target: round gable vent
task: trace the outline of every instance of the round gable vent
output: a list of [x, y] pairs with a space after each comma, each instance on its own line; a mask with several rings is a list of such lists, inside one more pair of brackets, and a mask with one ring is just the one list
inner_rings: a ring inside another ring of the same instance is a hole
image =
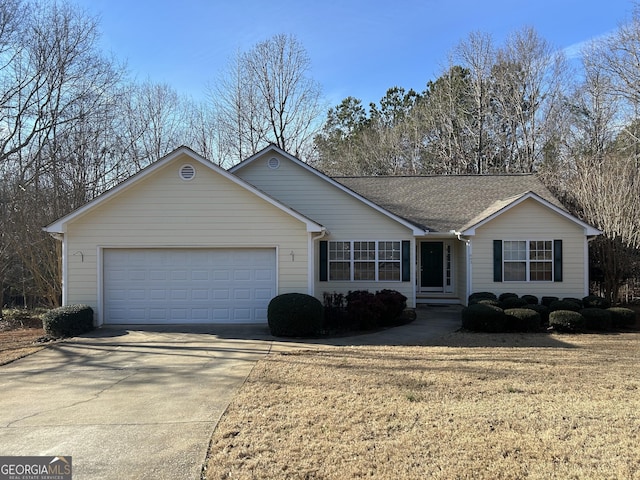
[[268, 167], [271, 169], [278, 169], [280, 164], [280, 163], [279, 159], [275, 157], [271, 157], [268, 161]]
[[196, 173], [195, 169], [192, 165], [188, 164], [184, 164], [186, 165], [182, 165], [179, 171], [180, 178], [183, 180], [188, 181], [194, 178]]

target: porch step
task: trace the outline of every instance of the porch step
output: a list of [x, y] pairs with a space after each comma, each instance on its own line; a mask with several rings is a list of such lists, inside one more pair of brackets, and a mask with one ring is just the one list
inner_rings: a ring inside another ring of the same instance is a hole
[[437, 296], [439, 297], [422, 295], [418, 294], [416, 298], [416, 304], [420, 305], [421, 304], [462, 304], [462, 301], [458, 297], [450, 296]]

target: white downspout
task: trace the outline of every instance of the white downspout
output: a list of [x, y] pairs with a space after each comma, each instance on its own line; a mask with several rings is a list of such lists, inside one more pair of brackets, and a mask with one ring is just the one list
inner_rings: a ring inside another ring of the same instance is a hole
[[466, 249], [466, 288], [465, 297], [463, 300], [463, 305], [466, 305], [468, 299], [471, 294], [472, 290], [472, 244], [471, 239], [462, 237], [462, 233], [458, 232], [454, 230], [450, 230], [452, 234], [456, 235], [457, 239], [465, 243]]
[[308, 237], [308, 273], [308, 295], [315, 296], [315, 252], [315, 247], [316, 241], [321, 239], [325, 237], [329, 232], [324, 227], [319, 234], [314, 237], [312, 232]]

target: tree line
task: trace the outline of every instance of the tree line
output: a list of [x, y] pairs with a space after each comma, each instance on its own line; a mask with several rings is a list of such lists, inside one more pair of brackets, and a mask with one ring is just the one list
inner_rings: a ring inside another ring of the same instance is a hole
[[607, 293], [615, 297], [617, 287], [631, 274], [638, 245], [638, 177], [640, 82], [640, 15], [637, 9], [611, 36], [586, 46], [576, 66], [529, 27], [517, 30], [501, 45], [495, 45], [490, 35], [474, 31], [448, 54], [448, 67], [420, 93], [393, 86], [378, 103], [367, 106], [352, 96], [326, 111], [320, 85], [310, 76], [311, 59], [294, 35], [276, 35], [231, 58], [226, 69], [208, 84], [200, 101], [179, 94], [168, 84], [132, 80], [123, 63], [99, 50], [99, 21], [72, 3], [53, 1], [0, 0], [0, 288], [4, 302], [60, 304], [60, 244], [41, 231], [43, 226], [78, 207], [183, 144], [217, 164], [227, 168], [273, 143], [331, 175], [479, 174], [526, 172], [537, 173], [574, 213], [607, 233], [595, 246], [594, 264], [600, 265]]

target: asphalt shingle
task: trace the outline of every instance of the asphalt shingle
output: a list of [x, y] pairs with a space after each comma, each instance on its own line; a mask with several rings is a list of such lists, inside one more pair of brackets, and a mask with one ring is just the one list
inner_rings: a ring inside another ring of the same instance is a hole
[[393, 213], [429, 231], [440, 232], [458, 231], [485, 212], [491, 210], [493, 206], [506, 200], [532, 191], [552, 204], [564, 209], [562, 205], [540, 181], [535, 175], [528, 174], [512, 175], [391, 176], [365, 177], [333, 177], [336, 181]]

